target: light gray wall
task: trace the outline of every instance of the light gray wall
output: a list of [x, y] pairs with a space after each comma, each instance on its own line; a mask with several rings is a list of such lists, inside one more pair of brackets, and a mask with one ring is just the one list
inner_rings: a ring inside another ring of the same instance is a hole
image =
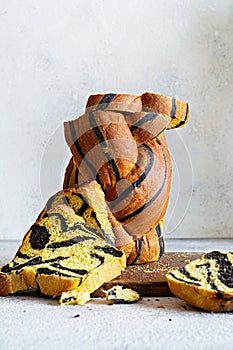
[[20, 239], [37, 216], [48, 196], [61, 187], [62, 174], [69, 155], [62, 134], [62, 122], [71, 118], [73, 114], [81, 114], [88, 94], [108, 91], [140, 94], [148, 90], [170, 95], [189, 101], [192, 109], [192, 116], [188, 126], [178, 132], [167, 132], [174, 163], [174, 183], [167, 225], [168, 237], [233, 237], [232, 231], [233, 171], [232, 151], [233, 147], [232, 125], [233, 105], [233, 0], [156, 0], [119, 0], [82, 0], [42, 0], [6, 1], [0, 0], [0, 164], [1, 199], [0, 206], [0, 239]]

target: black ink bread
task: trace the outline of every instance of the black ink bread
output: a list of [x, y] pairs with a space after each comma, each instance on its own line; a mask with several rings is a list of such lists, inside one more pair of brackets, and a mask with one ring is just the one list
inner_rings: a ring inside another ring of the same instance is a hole
[[124, 253], [120, 251], [103, 239], [103, 235], [95, 228], [89, 225], [68, 206], [64, 204], [51, 209], [48, 213], [46, 217], [41, 218], [33, 225], [25, 236], [21, 245], [13, 260], [8, 264], [2, 267], [0, 274], [0, 295], [5, 295], [32, 288], [39, 290], [44, 295], [55, 297], [60, 297], [61, 304], [72, 303], [83, 304], [89, 300], [91, 293], [101, 286], [104, 282], [109, 281], [119, 275], [126, 265], [126, 258]]
[[184, 300], [190, 305], [209, 311], [217, 312], [232, 311], [233, 309], [233, 254], [219, 251], [214, 251], [205, 254], [201, 259], [195, 260], [178, 270], [171, 271], [166, 275], [169, 287], [174, 295]]

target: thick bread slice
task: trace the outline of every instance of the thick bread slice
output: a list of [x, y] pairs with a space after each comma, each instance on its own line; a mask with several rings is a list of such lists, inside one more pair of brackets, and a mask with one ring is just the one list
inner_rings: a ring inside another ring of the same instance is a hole
[[86, 224], [82, 218], [75, 214], [71, 208], [65, 205], [61, 205], [52, 209], [48, 212], [48, 216], [40, 219], [34, 224], [25, 236], [21, 245], [14, 259], [8, 264], [2, 267], [0, 275], [0, 295], [4, 295], [15, 292], [34, 288], [38, 290], [43, 294], [54, 297], [61, 297], [64, 303], [63, 293], [75, 291], [72, 296], [72, 301], [82, 304], [88, 300], [88, 295], [101, 286], [104, 282], [109, 281], [119, 275], [126, 265], [126, 258], [123, 252], [120, 251], [103, 239], [98, 230]]
[[220, 251], [214, 251], [205, 254], [201, 259], [195, 260], [178, 270], [171, 271], [166, 275], [169, 287], [172, 293], [176, 296], [184, 300], [190, 305], [209, 311], [217, 312], [232, 311], [233, 309], [233, 254]]

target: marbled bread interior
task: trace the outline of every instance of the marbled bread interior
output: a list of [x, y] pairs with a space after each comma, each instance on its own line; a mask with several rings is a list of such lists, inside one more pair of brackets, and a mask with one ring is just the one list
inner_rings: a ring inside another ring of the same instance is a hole
[[86, 223], [91, 226], [97, 229], [101, 235], [103, 239], [105, 239], [111, 244], [115, 245], [115, 239], [111, 224], [108, 217], [108, 210], [105, 199], [104, 194], [99, 184], [95, 181], [91, 181], [86, 183], [78, 188], [73, 187], [59, 192], [50, 197], [46, 204], [44, 208], [38, 217], [40, 219], [48, 216], [48, 212], [59, 205], [65, 204], [69, 206], [73, 209], [76, 214], [83, 218]]
[[173, 294], [189, 303], [189, 304], [208, 311], [220, 312], [223, 311], [229, 311], [233, 310], [233, 254], [228, 252], [217, 251], [213, 251], [205, 254], [201, 259], [195, 260], [178, 270], [171, 271], [166, 275], [169, 287]]
[[25, 236], [21, 245], [14, 259], [8, 264], [2, 267], [0, 275], [0, 295], [4, 295], [32, 288], [39, 290], [44, 295], [60, 298], [62, 304], [71, 302], [81, 304], [85, 303], [89, 298], [90, 293], [100, 287], [103, 283], [112, 279], [119, 275], [126, 265], [126, 259], [124, 253], [118, 250], [107, 242], [96, 228], [89, 225], [69, 207], [63, 204], [50, 210], [47, 217], [41, 218], [33, 225]]

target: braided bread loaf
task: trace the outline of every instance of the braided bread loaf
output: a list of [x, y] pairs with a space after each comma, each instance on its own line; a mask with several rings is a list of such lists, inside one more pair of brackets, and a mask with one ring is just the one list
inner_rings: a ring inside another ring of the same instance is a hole
[[172, 170], [170, 157], [164, 133], [164, 129], [170, 129], [184, 126], [187, 122], [190, 113], [188, 103], [177, 100], [163, 95], [151, 93], [145, 93], [140, 96], [125, 94], [108, 94], [91, 95], [88, 99], [85, 113], [77, 119], [64, 123], [66, 141], [73, 153], [66, 170], [63, 186], [64, 190], [91, 180], [97, 180], [105, 194], [105, 199], [109, 208], [109, 218], [115, 234], [115, 245], [125, 251], [129, 263], [142, 263], [157, 260], [162, 254], [164, 249], [163, 236], [163, 219], [167, 209], [170, 190]]

